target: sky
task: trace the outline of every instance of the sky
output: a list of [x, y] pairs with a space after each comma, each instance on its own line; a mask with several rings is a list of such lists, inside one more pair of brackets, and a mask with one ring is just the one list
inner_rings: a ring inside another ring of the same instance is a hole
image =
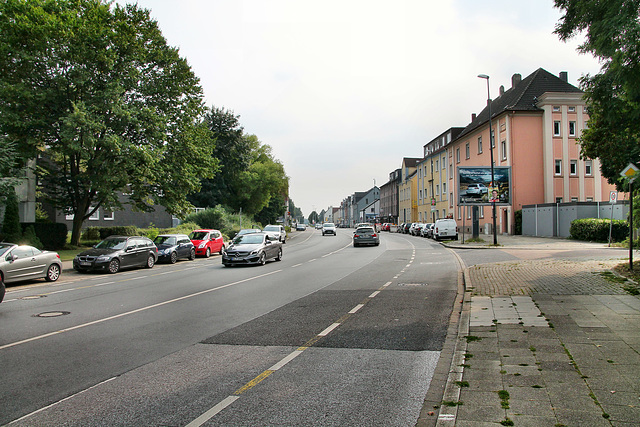
[[567, 70], [570, 84], [578, 86], [581, 75], [598, 73], [601, 65], [592, 56], [577, 53], [580, 38], [565, 43], [552, 33], [562, 13], [553, 7], [553, 0], [385, 0], [142, 0], [116, 0], [119, 4], [134, 3], [151, 11], [169, 45], [176, 47], [199, 77], [207, 105], [234, 111], [247, 134], [253, 134], [273, 148], [274, 157], [281, 161], [290, 180], [289, 195], [306, 217], [312, 212], [339, 206], [342, 200], [357, 191], [365, 191], [388, 182], [390, 173], [401, 166], [403, 157], [422, 157], [424, 145], [451, 127], [463, 127], [470, 123], [472, 113], [479, 113], [487, 103], [487, 82], [476, 75], [489, 74], [491, 98], [497, 97], [501, 84], [508, 90], [515, 72], [525, 77], [540, 67], [556, 75]]

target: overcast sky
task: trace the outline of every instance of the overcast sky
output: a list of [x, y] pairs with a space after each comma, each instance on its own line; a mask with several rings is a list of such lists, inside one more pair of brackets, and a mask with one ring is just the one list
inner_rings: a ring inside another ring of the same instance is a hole
[[600, 64], [591, 56], [577, 54], [578, 39], [564, 44], [552, 32], [561, 15], [550, 0], [443, 0], [439, 1], [413, 0], [321, 0], [137, 0], [139, 6], [151, 10], [170, 46], [178, 47], [201, 81], [208, 106], [224, 107], [238, 115], [245, 131], [271, 146], [290, 178], [290, 196], [305, 216], [338, 204], [349, 195], [388, 182], [389, 173], [401, 166], [402, 157], [422, 157], [422, 146], [452, 126], [464, 127], [486, 104], [486, 82], [476, 75], [489, 74], [491, 95], [495, 99], [502, 84], [508, 90], [514, 72], [524, 77], [541, 67], [556, 75], [568, 70], [569, 82], [577, 86], [580, 75], [598, 73]]

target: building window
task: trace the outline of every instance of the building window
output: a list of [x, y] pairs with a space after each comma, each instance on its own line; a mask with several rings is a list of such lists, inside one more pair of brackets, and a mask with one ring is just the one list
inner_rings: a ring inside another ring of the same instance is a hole
[[561, 136], [561, 122], [559, 121], [554, 121], [553, 124], [553, 135], [556, 136]]
[[558, 159], [556, 159], [555, 162], [555, 176], [562, 175], [562, 160]]
[[446, 196], [446, 183], [443, 183], [442, 186], [442, 194]]
[[571, 160], [570, 163], [570, 175], [577, 175], [577, 160]]
[[453, 208], [453, 193], [451, 192], [449, 193], [450, 207]]
[[578, 202], [578, 198], [576, 197], [572, 197], [571, 200], [571, 202]]
[[593, 198], [591, 197], [587, 197], [586, 200], [588, 202], [593, 202]]
[[446, 156], [443, 156], [442, 159], [442, 164], [441, 162], [442, 168], [442, 170], [445, 170], [446, 168]]
[[450, 162], [449, 167], [449, 176], [452, 177], [453, 175], [453, 166]]
[[[89, 218], [89, 220], [93, 220], [93, 221], [101, 219], [100, 218], [100, 214], [99, 209], [96, 209], [93, 213]], [[90, 210], [92, 209], [94, 208], [90, 208]]]
[[480, 218], [484, 218], [484, 206], [479, 206], [479, 216]]
[[592, 174], [592, 160], [586, 160], [585, 163], [585, 175], [587, 176], [591, 176]]
[[469, 159], [470, 157], [470, 146], [468, 141], [466, 144], [465, 150], [466, 148], [466, 159]]
[[506, 141], [504, 140], [502, 141], [501, 142], [501, 152], [502, 160], [506, 160], [507, 156], [507, 150]]
[[436, 160], [435, 163], [435, 170], [438, 171], [439, 169], [439, 160]]
[[456, 163], [460, 163], [460, 150], [459, 148], [460, 147], [456, 148]]
[[478, 154], [481, 154], [483, 152], [482, 143], [482, 137], [480, 137], [482, 136], [478, 137]]
[[561, 203], [563, 202], [563, 198], [561, 197], [556, 197], [556, 203]]
[[439, 195], [440, 193], [440, 186], [438, 185], [436, 185], [436, 195]]
[[471, 219], [472, 215], [472, 209], [473, 209], [472, 207], [468, 207], [467, 210], [467, 219]]
[[560, 112], [560, 106], [553, 106], [553, 112]]
[[459, 220], [462, 219], [461, 210], [461, 206], [458, 206], [458, 218]]
[[67, 220], [72, 221], [74, 218], [74, 214], [66, 214], [65, 216], [65, 220]]
[[568, 112], [575, 112], [575, 106], [569, 106], [568, 108]]
[[569, 124], [569, 136], [576, 136], [576, 122], [574, 121], [570, 121]]
[[114, 219], [114, 212], [112, 211], [105, 211], [103, 215], [103, 220], [109, 221], [113, 221]]

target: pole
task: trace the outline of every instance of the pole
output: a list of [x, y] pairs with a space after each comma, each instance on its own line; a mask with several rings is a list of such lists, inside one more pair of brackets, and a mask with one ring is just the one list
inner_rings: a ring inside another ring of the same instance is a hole
[[[489, 134], [490, 150], [491, 172], [491, 185], [492, 189], [495, 188], [494, 163], [494, 145], [492, 127], [492, 123], [491, 100], [490, 93], [489, 76], [487, 75], [481, 74], [477, 76], [480, 78], [486, 79], [487, 83], [489, 122]], [[497, 239], [496, 216], [496, 204], [495, 199], [492, 194], [492, 211], [493, 233], [493, 244], [497, 246]]]
[[630, 271], [633, 271], [633, 213], [633, 200], [632, 187], [633, 179], [630, 179], [629, 184], [630, 203], [629, 222], [630, 237], [629, 240], [629, 267]]

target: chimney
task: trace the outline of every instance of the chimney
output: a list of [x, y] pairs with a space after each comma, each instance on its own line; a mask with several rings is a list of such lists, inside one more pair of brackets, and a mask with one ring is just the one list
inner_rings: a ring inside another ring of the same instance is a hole
[[472, 113], [471, 118], [471, 122], [475, 121], [476, 117], [477, 117], [476, 113]]
[[521, 74], [515, 73], [517, 74], [513, 74], [512, 79], [512, 88], [519, 84], [521, 81]]
[[504, 94], [505, 90], [504, 85], [501, 85], [499, 89], [499, 95], [502, 96]]
[[568, 73], [567, 71], [563, 71], [559, 73], [559, 77], [562, 81], [567, 82], [568, 82]]

